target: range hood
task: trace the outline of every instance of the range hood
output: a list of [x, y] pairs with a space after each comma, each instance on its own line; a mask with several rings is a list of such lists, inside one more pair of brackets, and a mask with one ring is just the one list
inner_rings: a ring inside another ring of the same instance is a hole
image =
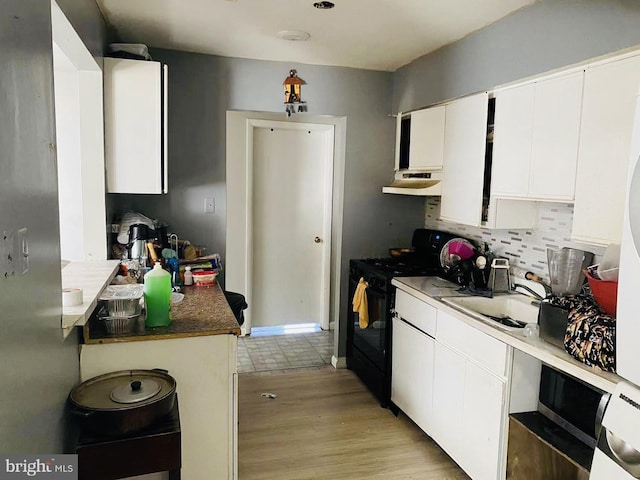
[[400, 171], [395, 174], [395, 180], [388, 186], [382, 188], [383, 193], [424, 196], [441, 196], [441, 188], [442, 172], [416, 172]]

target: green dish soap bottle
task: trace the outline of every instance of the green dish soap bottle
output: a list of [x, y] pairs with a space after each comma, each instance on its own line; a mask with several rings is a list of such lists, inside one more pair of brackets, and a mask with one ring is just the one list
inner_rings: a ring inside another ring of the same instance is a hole
[[144, 294], [146, 310], [146, 316], [145, 325], [148, 327], [168, 326], [171, 322], [170, 315], [170, 307], [172, 287], [171, 284], [171, 275], [163, 269], [160, 263], [156, 263], [153, 269], [144, 275]]

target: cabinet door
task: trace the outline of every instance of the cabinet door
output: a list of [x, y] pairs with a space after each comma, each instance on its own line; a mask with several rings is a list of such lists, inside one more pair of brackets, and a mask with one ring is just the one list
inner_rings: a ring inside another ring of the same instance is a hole
[[475, 226], [479, 226], [481, 222], [484, 169], [487, 127], [488, 96], [486, 92], [468, 97], [446, 105], [444, 157], [441, 206], [441, 219], [448, 221]]
[[107, 189], [109, 193], [166, 193], [166, 125], [163, 113], [163, 101], [166, 102], [166, 71], [159, 62], [142, 61], [125, 59], [104, 58], [104, 67], [105, 162], [107, 175]]
[[506, 382], [496, 377], [471, 361], [467, 361], [465, 372], [465, 383], [461, 435], [460, 441], [464, 444], [464, 457], [459, 461], [470, 477], [478, 479], [496, 479], [504, 478], [504, 456], [506, 432]]
[[463, 423], [463, 410], [464, 402], [466, 361], [464, 356], [444, 345], [436, 341], [435, 348], [433, 398], [433, 432], [432, 436], [439, 445], [458, 463], [464, 457], [465, 446], [459, 441]]
[[591, 68], [586, 70], [576, 185], [572, 237], [577, 241], [605, 244], [621, 241], [626, 183], [636, 96], [640, 82], [640, 56], [627, 59]]
[[432, 429], [431, 421], [434, 353], [435, 340], [399, 319], [393, 318], [392, 354], [391, 400], [426, 433], [430, 433]]
[[530, 84], [495, 93], [495, 116], [492, 167], [491, 188], [491, 196], [501, 196], [527, 198], [529, 191], [529, 175], [533, 130], [535, 84]]
[[533, 128], [533, 134], [529, 183], [529, 197], [536, 198], [573, 201], [574, 195], [577, 161], [584, 73], [579, 72], [536, 83]]
[[440, 106], [416, 111], [411, 113], [411, 126], [409, 150], [409, 168], [412, 170], [440, 170], [443, 166], [445, 119], [445, 106]]

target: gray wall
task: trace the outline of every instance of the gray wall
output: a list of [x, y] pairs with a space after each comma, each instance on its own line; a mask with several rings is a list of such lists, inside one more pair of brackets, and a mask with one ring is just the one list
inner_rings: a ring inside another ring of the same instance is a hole
[[394, 76], [393, 112], [412, 110], [448, 99], [494, 87], [498, 85], [636, 45], [640, 44], [640, 3], [636, 0], [543, 0], [459, 41], [418, 59], [397, 71]]
[[[309, 114], [347, 116], [345, 184], [342, 259], [341, 326], [346, 329], [348, 259], [385, 255], [387, 247], [410, 244], [412, 230], [424, 224], [423, 199], [382, 194], [380, 189], [392, 179], [395, 122], [388, 114], [391, 110], [392, 73], [345, 68], [229, 58], [164, 50], [152, 50], [153, 58], [169, 64], [169, 137], [170, 163], [169, 194], [164, 196], [140, 195], [109, 195], [110, 209], [115, 212], [134, 209], [154, 218], [162, 218], [182, 237], [225, 255], [225, 111], [232, 110], [283, 112], [283, 81], [291, 68], [297, 69], [300, 77], [308, 83], [302, 87], [302, 98], [307, 101]], [[216, 200], [216, 215], [206, 215], [202, 211], [204, 193], [214, 195]], [[341, 331], [340, 354], [344, 356], [344, 331]]]
[[[0, 232], [12, 232], [26, 226], [30, 248], [30, 270], [24, 275], [16, 275], [7, 279], [1, 277], [0, 300], [1, 315], [0, 352], [0, 383], [3, 387], [0, 396], [0, 453], [58, 453], [64, 450], [64, 408], [66, 397], [79, 378], [78, 341], [73, 335], [63, 342], [61, 327], [61, 291], [56, 160], [54, 154], [55, 136], [54, 123], [50, 2], [41, 0], [6, 0], [1, 3], [0, 30], [0, 83], [3, 93], [0, 97], [0, 143], [2, 147], [0, 183]], [[68, 0], [61, 2], [69, 13], [83, 12], [81, 25], [91, 33], [95, 43], [104, 24], [93, 0]]]

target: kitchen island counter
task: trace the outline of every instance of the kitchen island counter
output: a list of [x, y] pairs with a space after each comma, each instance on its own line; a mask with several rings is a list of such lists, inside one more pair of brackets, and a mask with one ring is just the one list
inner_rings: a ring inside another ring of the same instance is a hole
[[182, 478], [193, 480], [228, 479], [237, 478], [237, 346], [240, 329], [220, 287], [216, 284], [210, 287], [184, 287], [184, 301], [172, 306], [172, 323], [167, 327], [145, 328], [144, 319], [140, 318], [135, 332], [119, 336], [108, 335], [100, 321], [93, 316], [84, 329], [85, 343], [80, 346], [80, 380], [84, 381], [99, 375], [122, 370], [159, 368], [167, 371], [176, 380], [180, 403]]
[[166, 327], [145, 328], [143, 314], [139, 319], [133, 332], [126, 334], [114, 335], [107, 333], [103, 323], [96, 317], [91, 318], [83, 328], [84, 344], [99, 344], [129, 342], [230, 334], [235, 335], [240, 335], [240, 328], [220, 287], [217, 283], [209, 287], [197, 287], [191, 286], [183, 287], [184, 301], [171, 306], [171, 314], [172, 322]]

